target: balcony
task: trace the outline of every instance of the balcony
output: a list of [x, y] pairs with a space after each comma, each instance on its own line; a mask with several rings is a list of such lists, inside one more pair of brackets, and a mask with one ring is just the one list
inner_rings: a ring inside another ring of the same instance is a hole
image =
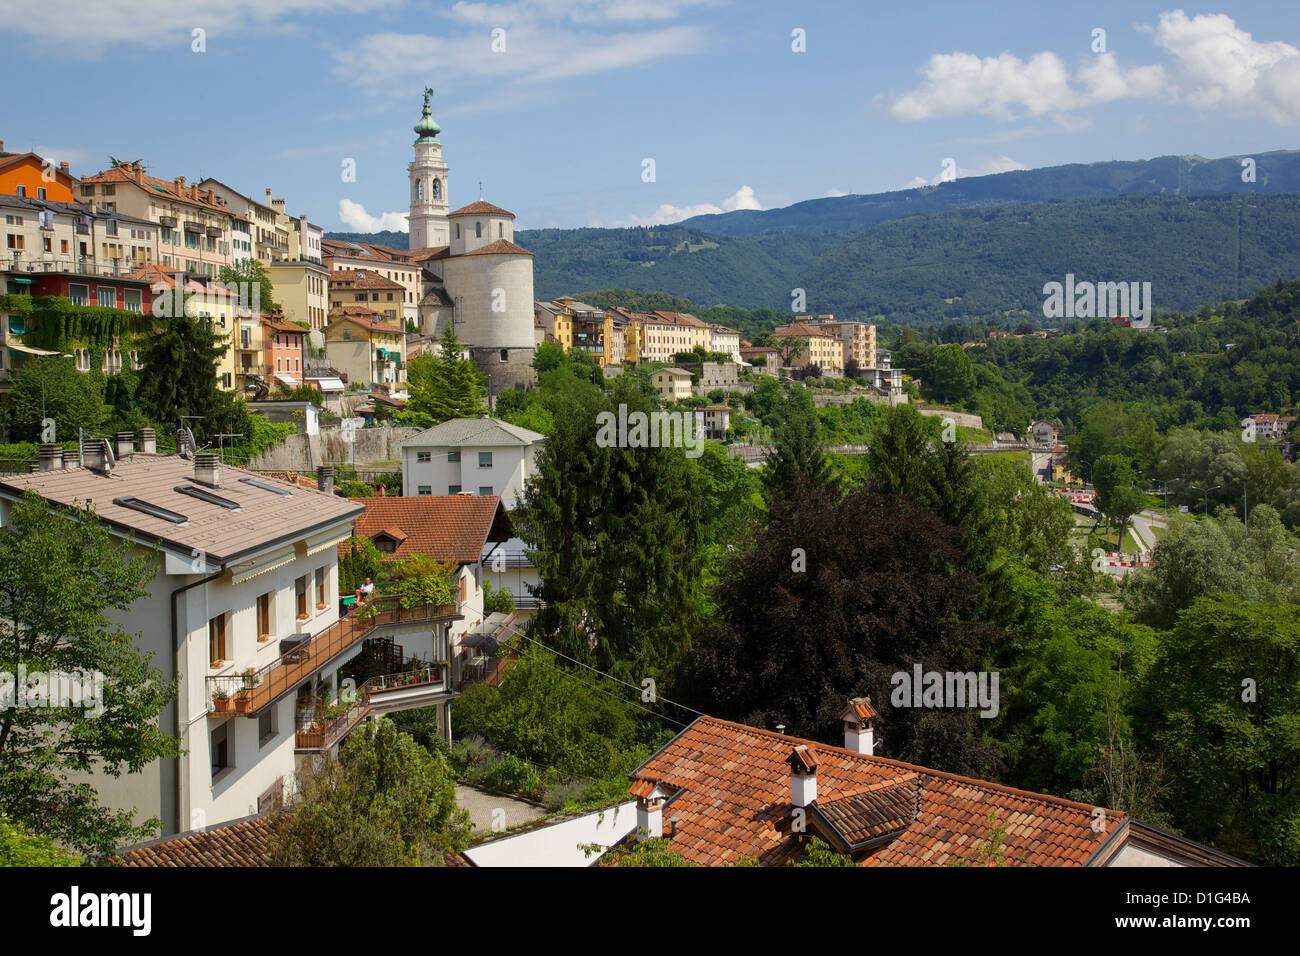
[[159, 225], [166, 228], [176, 228], [178, 223], [177, 216], [163, 215], [158, 218]]
[[368, 680], [358, 689], [356, 701], [331, 717], [306, 720], [296, 730], [295, 748], [299, 753], [327, 750], [339, 742], [364, 719], [387, 713], [430, 706], [448, 698], [448, 668], [444, 663], [434, 664], [416, 664], [413, 669], [375, 677]]
[[46, 257], [35, 259], [16, 254], [11, 257], [0, 257], [0, 271], [46, 274], [64, 274], [90, 276], [124, 277], [144, 264], [125, 258], [117, 258], [101, 260], [89, 257]]
[[213, 226], [209, 226], [206, 230], [206, 235], [211, 238], [220, 238], [223, 234], [223, 230], [219, 227]]
[[204, 234], [205, 228], [202, 223], [186, 220], [183, 225], [183, 230], [187, 233], [199, 235]]
[[[255, 716], [363, 640], [402, 626], [448, 621], [460, 617], [455, 606], [403, 608], [392, 598], [379, 598], [366, 608], [287, 648], [278, 659], [249, 674], [231, 673], [208, 677], [207, 682], [217, 708], [214, 717], [223, 717], [232, 714]], [[217, 698], [215, 694], [225, 694], [224, 699]]]

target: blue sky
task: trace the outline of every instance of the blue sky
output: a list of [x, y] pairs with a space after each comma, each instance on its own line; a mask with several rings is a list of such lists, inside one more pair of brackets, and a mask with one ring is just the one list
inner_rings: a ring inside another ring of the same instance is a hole
[[[714, 0], [520, 0], [514, 3], [417, 4], [393, 0], [98, 0], [44, 0], [36, 18], [29, 0], [0, 0], [0, 55], [13, 82], [1, 136], [9, 149], [34, 149], [85, 174], [107, 167], [109, 156], [144, 159], [155, 176], [216, 177], [258, 198], [267, 186], [328, 230], [394, 227], [407, 210], [406, 171], [424, 86], [433, 86], [454, 207], [484, 196], [516, 212], [518, 228], [649, 224], [729, 208], [770, 208], [833, 194], [876, 192], [936, 180], [949, 157], [963, 176], [1017, 168], [1184, 153], [1213, 157], [1295, 147], [1300, 125], [1300, 21], [1289, 3], [1237, 1], [1200, 8], [1141, 2], [1003, 2], [978, 9], [967, 3], [767, 3]], [[356, 160], [356, 182], [341, 181], [345, 159]], [[645, 158], [655, 160], [655, 182], [642, 181]], [[1094, 51], [1096, 29], [1105, 30], [1105, 52]], [[794, 30], [803, 30], [805, 52], [794, 52]]]

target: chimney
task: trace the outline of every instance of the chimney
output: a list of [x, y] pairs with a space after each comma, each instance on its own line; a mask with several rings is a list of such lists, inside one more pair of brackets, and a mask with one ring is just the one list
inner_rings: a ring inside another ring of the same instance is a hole
[[221, 472], [219, 455], [212, 453], [197, 453], [195, 457], [194, 481], [215, 488], [221, 488]]
[[134, 433], [128, 429], [123, 431], [118, 431], [115, 435], [115, 454], [119, 459], [134, 452]]
[[67, 161], [60, 162], [60, 167], [61, 171], [65, 172], [69, 172], [70, 167]]
[[383, 482], [379, 482], [376, 486], [376, 497], [386, 497], [386, 487]]
[[206, 190], [205, 197], [206, 201], [211, 204], [214, 204], [214, 191], [211, 187]]
[[190, 199], [198, 199], [198, 188], [196, 183], [191, 183], [189, 187], [190, 191]]
[[174, 184], [179, 192], [183, 192], [185, 187], [185, 179], [182, 175], [182, 177], [176, 177], [174, 180]]
[[791, 769], [791, 802], [796, 809], [806, 807], [817, 800], [817, 758], [815, 752], [804, 743], [794, 747], [787, 762]]
[[644, 840], [663, 836], [663, 810], [666, 793], [657, 784], [653, 785], [645, 781], [639, 781], [637, 787], [640, 791], [637, 801], [637, 828], [638, 840]]
[[851, 698], [840, 716], [844, 724], [844, 748], [853, 752], [866, 755], [874, 755], [874, 734], [872, 721], [880, 716], [871, 704], [869, 697]]
[[103, 470], [107, 467], [106, 450], [106, 439], [87, 439], [82, 444], [82, 461], [85, 468]]
[[4, 153], [4, 142], [1, 138], [0, 141], [0, 153]]
[[156, 431], [152, 428], [142, 428], [140, 434], [140, 452], [150, 454], [156, 454]]
[[38, 457], [38, 471], [61, 470], [63, 467], [63, 449], [58, 443], [44, 443], [40, 445]]
[[63, 451], [63, 468], [68, 469], [77, 468], [80, 464], [80, 452], [76, 449], [65, 449]]
[[318, 466], [317, 475], [318, 489], [322, 492], [333, 495], [334, 491], [334, 467], [329, 465]]
[[272, 201], [272, 191], [270, 187], [267, 187], [265, 191], [266, 201], [265, 205], [270, 206]]

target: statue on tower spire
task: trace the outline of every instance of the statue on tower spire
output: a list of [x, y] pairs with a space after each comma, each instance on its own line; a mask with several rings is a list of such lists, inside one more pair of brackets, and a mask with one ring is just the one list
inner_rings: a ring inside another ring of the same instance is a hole
[[434, 90], [430, 87], [426, 87], [424, 90], [423, 111], [428, 114], [430, 108], [430, 100], [434, 94]]

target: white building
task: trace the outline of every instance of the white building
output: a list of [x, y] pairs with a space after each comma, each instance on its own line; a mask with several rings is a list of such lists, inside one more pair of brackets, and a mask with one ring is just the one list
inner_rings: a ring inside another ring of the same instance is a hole
[[674, 402], [692, 397], [692, 378], [691, 373], [683, 369], [675, 367], [660, 368], [651, 374], [651, 380], [659, 395], [665, 401]]
[[[105, 439], [85, 443], [85, 467], [64, 467], [56, 446], [42, 446], [40, 471], [0, 478], [0, 520], [7, 520], [11, 503], [29, 489], [59, 505], [90, 502], [113, 534], [160, 542], [149, 592], [120, 617], [166, 679], [180, 678], [178, 696], [160, 715], [161, 727], [178, 737], [182, 755], [116, 778], [100, 774], [91, 778], [103, 805], [135, 811], [137, 820], [160, 817], [165, 835], [241, 818], [278, 804], [288, 795], [301, 760], [337, 745], [355, 724], [301, 724], [302, 714], [318, 715], [337, 698], [346, 666], [372, 637], [432, 648], [430, 661], [445, 660], [448, 624], [457, 617], [454, 607], [382, 611], [372, 618], [355, 615], [341, 621], [338, 594], [338, 545], [349, 537], [362, 506], [336, 496], [220, 465], [216, 455], [200, 454], [193, 458], [154, 454], [153, 430], [144, 430], [138, 452], [130, 438], [121, 437], [110, 459]], [[431, 681], [401, 691], [414, 699], [389, 709], [447, 704], [452, 696], [447, 668], [430, 667]]]
[[451, 495], [460, 494], [499, 495], [508, 509], [523, 501], [526, 480], [535, 473], [535, 459], [546, 436], [511, 424], [484, 416], [476, 419], [452, 419], [424, 431], [401, 444], [403, 496]]
[[715, 323], [709, 325], [711, 338], [710, 351], [727, 354], [733, 362], [738, 362], [740, 358], [740, 331]]

